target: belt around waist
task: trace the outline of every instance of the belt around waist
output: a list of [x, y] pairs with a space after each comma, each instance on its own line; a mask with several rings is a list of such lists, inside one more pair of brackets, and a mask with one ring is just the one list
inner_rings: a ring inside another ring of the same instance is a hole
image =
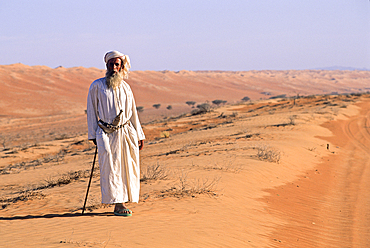
[[103, 131], [107, 133], [111, 133], [118, 130], [119, 129], [123, 127], [131, 121], [127, 120], [124, 124], [118, 125], [116, 126], [105, 122], [101, 120], [98, 121], [98, 125], [101, 129], [102, 128]]

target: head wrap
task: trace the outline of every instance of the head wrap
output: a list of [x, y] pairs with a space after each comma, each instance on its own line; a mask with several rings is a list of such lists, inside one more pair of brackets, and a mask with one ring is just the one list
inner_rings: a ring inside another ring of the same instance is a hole
[[124, 67], [123, 70], [124, 78], [128, 78], [129, 69], [131, 68], [130, 60], [128, 55], [125, 55], [118, 51], [109, 51], [111, 52], [107, 52], [104, 57], [105, 64], [107, 64], [110, 59], [116, 58], [120, 58], [122, 61]]

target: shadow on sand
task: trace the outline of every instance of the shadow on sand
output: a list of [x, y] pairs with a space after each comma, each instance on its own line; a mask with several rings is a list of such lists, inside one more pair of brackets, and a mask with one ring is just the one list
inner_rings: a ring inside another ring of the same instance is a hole
[[112, 213], [114, 212], [105, 212], [103, 213], [84, 213], [83, 215], [80, 213], [74, 213], [56, 214], [36, 215], [17, 216], [9, 217], [0, 217], [0, 221], [9, 220], [16, 220], [35, 219], [42, 219], [57, 218], [74, 217], [91, 216], [89, 217], [102, 216], [116, 216]]

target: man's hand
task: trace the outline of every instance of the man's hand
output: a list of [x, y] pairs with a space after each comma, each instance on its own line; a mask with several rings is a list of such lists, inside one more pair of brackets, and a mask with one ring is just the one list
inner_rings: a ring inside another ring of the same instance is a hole
[[139, 142], [139, 150], [142, 150], [144, 146], [144, 140], [139, 140], [138, 144]]
[[91, 139], [91, 141], [95, 144], [93, 145], [97, 145], [96, 140], [97, 139]]

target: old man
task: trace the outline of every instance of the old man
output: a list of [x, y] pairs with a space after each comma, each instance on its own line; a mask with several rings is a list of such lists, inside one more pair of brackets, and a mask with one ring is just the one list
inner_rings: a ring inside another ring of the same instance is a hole
[[102, 203], [107, 204], [115, 204], [114, 214], [121, 216], [131, 216], [132, 212], [125, 206], [125, 202], [139, 202], [140, 178], [139, 151], [143, 148], [145, 136], [140, 123], [137, 112], [134, 97], [130, 87], [124, 80], [128, 78], [129, 69], [131, 68], [129, 57], [117, 51], [110, 51], [105, 54], [104, 59], [107, 69], [105, 77], [95, 80], [91, 85], [89, 89], [87, 103], [88, 139], [93, 141], [97, 145], [100, 170], [100, 179], [102, 199]]

